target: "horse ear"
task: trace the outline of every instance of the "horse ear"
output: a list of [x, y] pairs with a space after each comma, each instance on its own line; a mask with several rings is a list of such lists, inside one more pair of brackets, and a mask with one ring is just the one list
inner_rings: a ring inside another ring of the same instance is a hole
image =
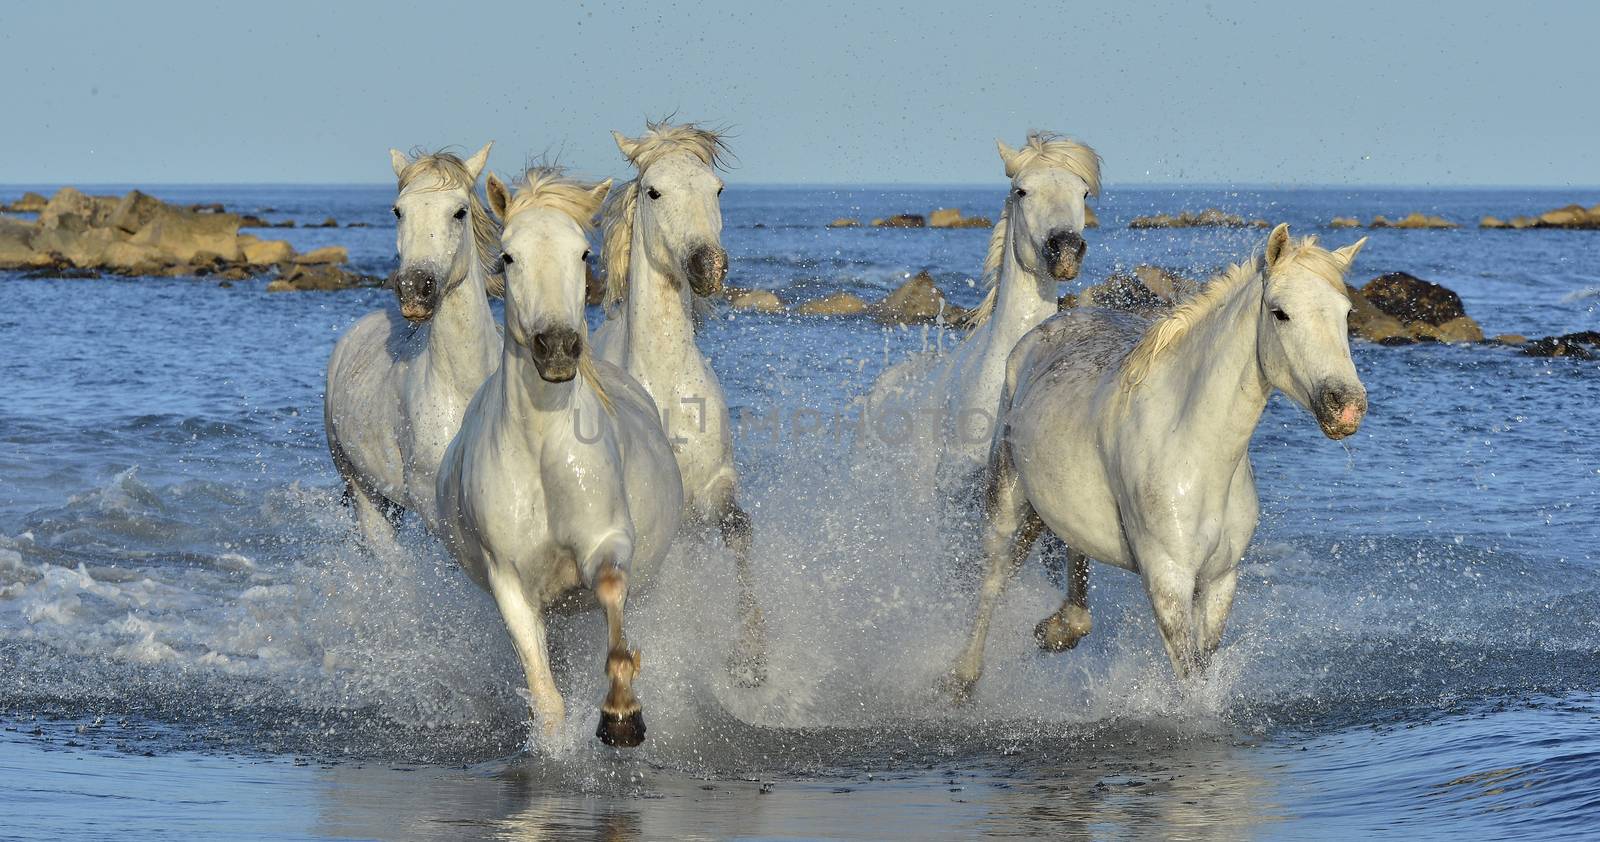
[[492, 171], [487, 177], [486, 190], [490, 208], [500, 219], [504, 220], [510, 199], [510, 193], [506, 186]]
[[613, 178], [607, 178], [596, 185], [589, 191], [597, 205], [603, 202], [613, 184]]
[[465, 161], [464, 165], [474, 182], [484, 170], [490, 151], [493, 145], [492, 139], [483, 146], [480, 150]]
[[639, 142], [628, 138], [617, 131], [613, 130], [611, 135], [619, 149], [630, 162], [634, 162], [635, 154], [638, 150]]
[[1364, 236], [1356, 242], [1341, 248], [1334, 250], [1334, 254], [1340, 258], [1347, 270], [1353, 263], [1354, 259], [1368, 241], [1368, 237]]
[[1268, 239], [1266, 251], [1266, 260], [1268, 267], [1275, 265], [1282, 256], [1289, 242], [1289, 228], [1288, 223], [1281, 223], [1271, 231]]
[[996, 143], [999, 155], [1003, 162], [1007, 177], [1015, 176], [1015, 172], [1013, 168], [1013, 163], [1019, 151], [1008, 145], [1004, 140], [996, 138]]
[[398, 150], [391, 148], [389, 151], [391, 158], [391, 164], [397, 178], [401, 176], [403, 172], [409, 163], [405, 155]]

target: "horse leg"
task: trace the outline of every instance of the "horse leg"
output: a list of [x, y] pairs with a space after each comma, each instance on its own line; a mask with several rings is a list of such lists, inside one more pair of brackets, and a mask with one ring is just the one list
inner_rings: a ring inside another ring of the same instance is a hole
[[1009, 459], [1002, 455], [990, 493], [984, 542], [987, 561], [987, 572], [979, 593], [979, 603], [968, 645], [945, 680], [945, 689], [956, 703], [962, 703], [969, 697], [982, 671], [983, 652], [993, 609], [1045, 526], [1026, 499]]
[[739, 684], [746, 687], [758, 687], [766, 681], [766, 625], [763, 613], [754, 593], [753, 575], [750, 568], [750, 557], [752, 546], [752, 525], [748, 515], [731, 497], [718, 523], [723, 543], [734, 553], [737, 590], [737, 608], [740, 624], [739, 640], [728, 658], [727, 669]]
[[1168, 557], [1146, 555], [1137, 558], [1144, 582], [1167, 653], [1177, 676], [1187, 678], [1198, 668], [1194, 631], [1195, 575]]
[[372, 549], [386, 552], [398, 548], [396, 533], [404, 509], [379, 494], [360, 478], [339, 445], [333, 441], [330, 430], [330, 451], [335, 466], [345, 483], [344, 499], [354, 508], [358, 526]]
[[1220, 644], [1233, 599], [1237, 583], [1237, 566], [1232, 566], [1220, 575], [1200, 582], [1196, 595], [1196, 609], [1198, 630], [1198, 664], [1203, 669], [1207, 666]]
[[556, 687], [550, 668], [545, 628], [541, 614], [527, 598], [519, 576], [514, 570], [500, 570], [491, 559], [488, 563], [490, 588], [523, 666], [527, 686], [547, 737], [556, 735], [564, 721], [564, 702]]
[[1085, 555], [1067, 547], [1068, 571], [1068, 593], [1061, 607], [1053, 614], [1036, 625], [1034, 634], [1042, 650], [1058, 652], [1074, 648], [1081, 639], [1089, 633], [1092, 627], [1092, 621], [1087, 605], [1087, 594], [1089, 571], [1089, 561]]
[[630, 748], [641, 744], [645, 736], [645, 727], [640, 703], [633, 691], [632, 682], [641, 668], [641, 653], [637, 650], [629, 650], [623, 630], [623, 610], [627, 593], [627, 576], [624, 570], [607, 562], [597, 574], [594, 591], [605, 611], [608, 627], [609, 643], [606, 669], [611, 684], [602, 706], [600, 720], [596, 735], [604, 744]]

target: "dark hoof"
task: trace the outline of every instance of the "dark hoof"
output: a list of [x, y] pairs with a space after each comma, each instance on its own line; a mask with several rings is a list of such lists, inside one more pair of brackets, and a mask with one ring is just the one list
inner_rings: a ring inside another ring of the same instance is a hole
[[729, 656], [726, 666], [728, 672], [734, 682], [742, 688], [751, 689], [760, 687], [766, 682], [768, 675], [767, 664], [764, 656], [742, 656], [736, 653]]
[[646, 729], [641, 710], [636, 710], [630, 714], [620, 715], [602, 711], [596, 735], [599, 740], [609, 746], [629, 748], [638, 746], [644, 741]]
[[977, 677], [967, 677], [953, 670], [940, 680], [938, 689], [940, 694], [954, 707], [961, 707], [969, 703], [977, 682]]

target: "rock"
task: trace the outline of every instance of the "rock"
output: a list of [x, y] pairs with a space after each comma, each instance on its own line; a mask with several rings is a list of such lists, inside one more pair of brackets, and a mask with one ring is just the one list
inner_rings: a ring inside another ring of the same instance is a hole
[[949, 303], [946, 297], [936, 286], [930, 274], [924, 270], [906, 281], [882, 300], [874, 309], [874, 317], [885, 323], [907, 324], [935, 321], [942, 312], [945, 323], [953, 323], [966, 314], [964, 310]]
[[[344, 227], [349, 228], [366, 228], [371, 227], [370, 223], [357, 221], [359, 222], [354, 222], [346, 223]], [[755, 227], [765, 227], [759, 224]]]
[[886, 218], [874, 219], [871, 224], [875, 227], [902, 228], [921, 228], [926, 226], [926, 221], [923, 216], [916, 214], [898, 214]]
[[1529, 356], [1548, 357], [1568, 357], [1583, 360], [1594, 360], [1600, 350], [1600, 332], [1592, 331], [1585, 331], [1577, 333], [1546, 337], [1531, 341], [1522, 346], [1521, 352]]
[[0, 208], [0, 210], [16, 213], [40, 213], [47, 204], [48, 200], [40, 194], [31, 191], [25, 193], [17, 200]]
[[940, 208], [932, 211], [927, 218], [927, 224], [932, 228], [950, 227], [961, 220], [961, 210], [954, 208]]
[[1175, 216], [1163, 213], [1154, 215], [1137, 217], [1130, 221], [1128, 228], [1180, 228], [1203, 227], [1269, 227], [1265, 219], [1248, 220], [1236, 214], [1230, 214], [1215, 208], [1209, 208], [1198, 213], [1185, 211]]
[[1437, 326], [1466, 315], [1460, 297], [1445, 287], [1423, 280], [1404, 272], [1391, 272], [1368, 282], [1361, 290], [1364, 297], [1380, 310], [1408, 325], [1419, 322]]
[[1095, 211], [1092, 207], [1085, 207], [1085, 228], [1096, 228], [1100, 226], [1100, 222]]
[[332, 291], [364, 286], [374, 286], [382, 283], [382, 279], [346, 271], [336, 265], [325, 264], [311, 265], [292, 264], [267, 286], [268, 292], [295, 291]]
[[164, 206], [161, 201], [138, 190], [133, 190], [122, 197], [108, 216], [106, 224], [130, 234], [134, 234], [148, 223]]
[[131, 238], [132, 243], [155, 246], [175, 263], [189, 263], [198, 252], [210, 252], [229, 262], [240, 261], [242, 255], [237, 241], [239, 217], [224, 213], [199, 213], [176, 209], [169, 206], [163, 208]]
[[198, 203], [187, 206], [189, 211], [196, 213], [205, 214], [210, 213], [221, 214], [227, 211], [222, 203]]
[[[57, 191], [39, 213], [38, 224], [45, 228], [53, 228], [65, 225], [75, 225], [80, 228], [101, 226], [118, 200], [108, 197], [91, 197], [68, 185]], [[80, 220], [76, 223], [68, 221], [71, 216]]]
[[1499, 344], [1510, 346], [1520, 346], [1528, 343], [1528, 339], [1525, 335], [1509, 334], [1500, 334], [1494, 337], [1494, 341]]
[[859, 227], [861, 224], [858, 219], [840, 217], [828, 223], [827, 227], [832, 228], [850, 228]]
[[1414, 212], [1398, 220], [1392, 221], [1381, 215], [1374, 216], [1370, 228], [1420, 229], [1451, 229], [1459, 227], [1457, 224], [1433, 215], [1426, 215], [1419, 212]]
[[348, 250], [342, 246], [325, 246], [303, 254], [297, 255], [292, 258], [292, 262], [301, 265], [342, 264], [348, 262]]
[[1565, 207], [1545, 212], [1537, 217], [1539, 227], [1574, 227], [1583, 223], [1587, 219], [1588, 211], [1580, 205], [1573, 204]]
[[1514, 229], [1537, 228], [1552, 228], [1586, 230], [1600, 230], [1600, 203], [1588, 208], [1578, 204], [1570, 204], [1563, 207], [1550, 210], [1536, 216], [1515, 216], [1505, 223], [1493, 216], [1485, 216], [1480, 222], [1481, 228], [1510, 228]]
[[[95, 269], [105, 265], [105, 255], [108, 248], [127, 239], [126, 235], [114, 229], [104, 228], [80, 228], [81, 222], [74, 214], [59, 218], [57, 227], [40, 227], [35, 230], [29, 244], [34, 251], [78, 268]], [[67, 219], [74, 220], [68, 225]]]
[[1481, 342], [1484, 338], [1481, 327], [1470, 317], [1464, 315], [1437, 326], [1419, 323], [1408, 326], [1415, 337], [1453, 344]]
[[840, 292], [801, 304], [795, 311], [801, 315], [814, 316], [847, 316], [864, 314], [868, 309], [868, 304], [863, 299], [850, 293]]
[[1480, 220], [1479, 227], [1486, 229], [1494, 229], [1509, 228], [1510, 224], [1493, 216], [1483, 216]]
[[239, 238], [244, 261], [252, 266], [266, 266], [291, 260], [295, 257], [293, 247], [288, 242], [263, 240], [245, 235]]
[[124, 276], [151, 276], [163, 273], [167, 266], [163, 253], [156, 247], [124, 241], [120, 241], [107, 247], [102, 256], [103, 267]]
[[1201, 286], [1199, 282], [1182, 276], [1175, 271], [1149, 264], [1140, 264], [1135, 266], [1133, 273], [1142, 285], [1161, 298], [1169, 303], [1198, 292]]
[[334, 218], [330, 216], [325, 218], [322, 222], [308, 225], [305, 227], [310, 228], [337, 228], [338, 224]]
[[766, 290], [730, 290], [728, 296], [731, 307], [736, 310], [770, 313], [783, 312], [785, 308], [782, 302], [773, 292]]
[[1330, 222], [1330, 227], [1338, 229], [1357, 228], [1361, 226], [1360, 222], [1357, 218], [1351, 217], [1334, 217]]
[[1109, 308], [1145, 314], [1153, 314], [1166, 308], [1169, 302], [1148, 288], [1135, 274], [1118, 271], [1100, 283], [1084, 289], [1076, 298], [1076, 306]]
[[1408, 342], [1412, 340], [1410, 334], [1400, 320], [1378, 308], [1358, 290], [1346, 283], [1345, 289], [1352, 306], [1348, 319], [1349, 335], [1357, 336], [1372, 342], [1383, 343], [1402, 339]]
[[39, 254], [30, 246], [35, 226], [20, 220], [0, 217], [0, 269], [28, 268], [36, 264]]

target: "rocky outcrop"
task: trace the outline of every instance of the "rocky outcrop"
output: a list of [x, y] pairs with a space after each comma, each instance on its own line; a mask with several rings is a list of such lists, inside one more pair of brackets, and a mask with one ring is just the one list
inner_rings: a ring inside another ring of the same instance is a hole
[[1260, 219], [1248, 220], [1238, 214], [1231, 214], [1215, 208], [1210, 208], [1197, 213], [1185, 211], [1175, 215], [1163, 213], [1153, 215], [1136, 217], [1130, 222], [1128, 227], [1137, 229], [1160, 228], [1226, 227], [1241, 228], [1245, 227], [1264, 228], [1269, 227], [1268, 221]]
[[1332, 228], [1339, 229], [1360, 228], [1361, 224], [1360, 220], [1354, 217], [1334, 217], [1329, 224]]
[[[1484, 338], [1481, 328], [1465, 311], [1459, 295], [1443, 286], [1421, 279], [1404, 272], [1391, 272], [1374, 279], [1361, 288], [1358, 301], [1354, 290], [1350, 290], [1352, 303], [1351, 332], [1379, 342], [1395, 344], [1411, 341], [1435, 341], [1451, 343], [1478, 342]], [[1355, 312], [1361, 308], [1361, 300], [1398, 322], [1405, 335], [1395, 334], [1392, 324], [1363, 314], [1359, 319]]]
[[291, 263], [280, 266], [279, 276], [269, 283], [266, 289], [270, 292], [297, 291], [334, 291], [362, 287], [380, 286], [384, 279], [349, 271], [339, 265], [325, 264], [304, 265]]
[[1527, 342], [1521, 346], [1522, 353], [1530, 356], [1549, 357], [1566, 357], [1587, 360], [1600, 359], [1600, 331], [1584, 331], [1557, 336], [1551, 336]]
[[739, 290], [729, 289], [728, 294], [728, 300], [732, 309], [765, 313], [778, 313], [783, 312], [785, 308], [781, 300], [772, 292], [768, 290]]
[[803, 303], [795, 310], [799, 315], [812, 316], [851, 316], [862, 315], [868, 312], [869, 306], [866, 301], [850, 293], [840, 292]]
[[873, 219], [871, 223], [872, 227], [901, 228], [921, 228], [926, 227], [926, 218], [919, 214], [898, 214], [884, 218]]
[[[1129, 271], [1116, 271], [1104, 281], [1085, 289], [1074, 298], [1073, 306], [1090, 306], [1126, 310], [1146, 315], [1154, 315], [1170, 307], [1175, 301], [1192, 294], [1200, 288], [1198, 282], [1181, 276], [1177, 272], [1153, 265], [1142, 264]], [[1058, 301], [1058, 306], [1065, 306], [1065, 301]]]
[[908, 324], [932, 322], [942, 316], [946, 323], [955, 323], [967, 314], [964, 309], [949, 303], [943, 292], [938, 289], [929, 273], [923, 271], [909, 279], [872, 308], [873, 317], [882, 322], [894, 324]]
[[935, 228], [993, 228], [993, 222], [986, 217], [963, 217], [960, 210], [955, 208], [940, 208], [932, 211], [928, 217], [928, 226]]
[[1579, 230], [1600, 230], [1600, 203], [1588, 208], [1576, 204], [1550, 210], [1536, 216], [1515, 216], [1506, 221], [1493, 216], [1484, 216], [1479, 223], [1480, 228], [1495, 229], [1553, 228]]
[[8, 204], [0, 205], [0, 212], [19, 213], [40, 213], [48, 202], [47, 198], [35, 192], [25, 192], [19, 199]]
[[1085, 228], [1096, 228], [1100, 226], [1100, 222], [1096, 213], [1092, 207], [1085, 207]]
[[826, 227], [833, 228], [851, 228], [860, 227], [861, 223], [859, 219], [842, 217], [834, 219]]
[[33, 193], [16, 203], [38, 208], [36, 220], [0, 218], [0, 269], [20, 269], [47, 273], [55, 277], [92, 277], [101, 273], [128, 276], [202, 276], [240, 280], [278, 268], [280, 289], [337, 288], [370, 284], [375, 279], [344, 270], [349, 255], [343, 247], [329, 246], [298, 256], [288, 243], [238, 233], [243, 220], [214, 203], [186, 207], [167, 204], [136, 189], [122, 196], [90, 196], [66, 186], [46, 200]]
[[1458, 224], [1435, 215], [1428, 215], [1418, 212], [1414, 212], [1396, 220], [1390, 220], [1382, 215], [1378, 215], [1373, 218], [1369, 227], [1375, 229], [1387, 228], [1406, 229], [1451, 229], [1459, 227]]

